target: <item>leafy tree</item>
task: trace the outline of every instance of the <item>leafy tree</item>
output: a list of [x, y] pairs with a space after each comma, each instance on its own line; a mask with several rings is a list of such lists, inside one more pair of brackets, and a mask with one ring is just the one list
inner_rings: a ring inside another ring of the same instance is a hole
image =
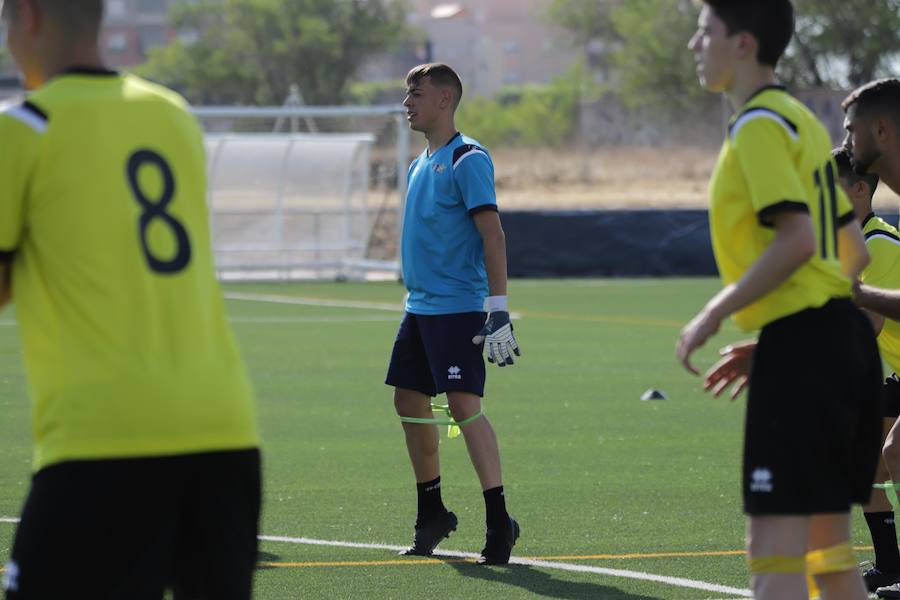
[[612, 12], [623, 4], [625, 0], [552, 0], [546, 10], [545, 16], [548, 21], [564, 29], [568, 35], [567, 40], [572, 46], [584, 48], [597, 39], [613, 40], [618, 37], [618, 33], [612, 25], [610, 17]]
[[890, 74], [892, 64], [900, 54], [900, 0], [795, 0], [797, 15], [797, 33], [782, 66], [781, 76], [795, 85], [824, 85], [834, 87], [855, 87], [878, 77]]
[[168, 46], [151, 52], [150, 61], [139, 71], [144, 75], [180, 90], [195, 103], [281, 104], [285, 99], [292, 83], [298, 84], [306, 104], [336, 104], [343, 98], [346, 86], [367, 56], [391, 49], [406, 37], [406, 7], [403, 1], [381, 0], [183, 0], [171, 12], [171, 24], [180, 31], [193, 33], [194, 41], [177, 40]]
[[471, 97], [461, 103], [456, 116], [456, 122], [460, 130], [476, 132], [478, 139], [488, 147], [503, 145], [530, 146], [560, 146], [570, 138], [575, 128], [579, 95], [578, 74], [570, 73], [546, 85], [509, 86], [502, 89], [495, 99]]
[[[629, 106], [655, 109], [669, 107], [681, 111], [693, 108], [702, 109], [710, 104], [712, 97], [704, 94], [697, 84], [693, 60], [685, 45], [696, 27], [697, 8], [693, 0], [552, 0], [547, 17], [569, 33], [573, 47], [588, 47], [592, 40], [601, 40], [610, 50], [609, 62], [611, 88]], [[858, 85], [880, 76], [887, 75], [900, 56], [900, 0], [795, 0], [797, 12], [797, 34], [779, 68], [779, 78], [796, 87], [823, 85], [838, 88]]]
[[630, 0], [611, 14], [614, 28], [622, 41], [612, 57], [612, 64], [622, 99], [627, 105], [634, 107], [670, 107], [679, 111], [705, 107], [710, 100], [698, 83], [693, 56], [687, 49], [687, 43], [697, 28], [697, 11], [692, 0]]

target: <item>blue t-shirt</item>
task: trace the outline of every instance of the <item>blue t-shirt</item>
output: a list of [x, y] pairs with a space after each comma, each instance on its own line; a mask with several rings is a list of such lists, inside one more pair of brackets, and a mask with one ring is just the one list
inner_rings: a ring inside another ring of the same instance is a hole
[[413, 161], [408, 172], [408, 188], [401, 241], [401, 256], [404, 281], [409, 293], [405, 309], [412, 314], [433, 315], [482, 311], [488, 288], [483, 243], [472, 216], [482, 210], [497, 210], [493, 164], [488, 153], [477, 141], [458, 133], [446, 145], [429, 157], [427, 150]]

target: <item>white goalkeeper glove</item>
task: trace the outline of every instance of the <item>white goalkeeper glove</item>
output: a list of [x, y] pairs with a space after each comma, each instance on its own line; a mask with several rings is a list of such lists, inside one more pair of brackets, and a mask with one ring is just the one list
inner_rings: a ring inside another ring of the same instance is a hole
[[522, 356], [513, 332], [513, 326], [510, 320], [506, 296], [492, 296], [487, 299], [486, 307], [488, 315], [485, 325], [472, 339], [472, 343], [478, 345], [484, 343], [487, 349], [489, 362], [497, 364], [501, 367], [515, 364], [513, 356]]

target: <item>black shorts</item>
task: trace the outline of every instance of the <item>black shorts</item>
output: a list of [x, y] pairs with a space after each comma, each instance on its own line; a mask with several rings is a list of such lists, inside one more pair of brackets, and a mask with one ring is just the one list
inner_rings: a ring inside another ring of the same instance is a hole
[[750, 377], [745, 434], [743, 473], [744, 509], [750, 515], [776, 514], [802, 515], [848, 511], [852, 503], [866, 503], [870, 496], [882, 438], [882, 401], [881, 362], [870, 322], [848, 299], [834, 299], [821, 308], [805, 310], [768, 324], [761, 331]]
[[256, 560], [260, 490], [260, 451], [254, 449], [150, 458], [74, 461], [50, 466], [35, 473], [16, 534], [7, 575], [15, 587], [6, 591], [8, 600], [83, 598], [110, 600], [161, 600], [166, 589], [174, 590], [176, 598], [241, 600], [250, 599]]
[[884, 380], [883, 391], [884, 417], [896, 419], [900, 416], [900, 379], [896, 373], [892, 373], [889, 377]]
[[482, 345], [472, 344], [472, 338], [483, 328], [487, 313], [479, 312], [426, 316], [406, 313], [401, 323], [394, 345], [385, 383], [391, 386], [414, 390], [432, 396], [449, 391], [463, 391], [483, 396], [486, 376]]

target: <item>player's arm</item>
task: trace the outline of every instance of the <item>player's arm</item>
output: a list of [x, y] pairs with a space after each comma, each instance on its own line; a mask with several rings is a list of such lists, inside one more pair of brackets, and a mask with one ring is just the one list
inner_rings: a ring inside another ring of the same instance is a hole
[[686, 369], [695, 374], [700, 373], [690, 362], [691, 353], [705, 343], [708, 338], [718, 331], [722, 320], [773, 291], [788, 279], [790, 275], [811, 258], [816, 250], [816, 240], [811, 219], [805, 212], [783, 211], [770, 216], [776, 235], [766, 250], [739, 281], [726, 287], [713, 297], [693, 320], [683, 329], [676, 348], [678, 358]]
[[505, 236], [498, 213], [494, 210], [484, 210], [473, 215], [473, 219], [483, 242], [485, 259], [485, 264], [488, 277], [490, 296], [507, 296], [507, 261]]
[[484, 343], [487, 349], [488, 361], [502, 367], [516, 363], [513, 355], [520, 356], [521, 352], [513, 332], [513, 327], [509, 315], [507, 292], [507, 260], [505, 235], [503, 231], [498, 213], [494, 210], [481, 210], [473, 214], [473, 218], [482, 240], [484, 249], [486, 271], [488, 276], [489, 294], [486, 307], [488, 314], [484, 327], [473, 338], [472, 343], [477, 344]]
[[453, 160], [453, 171], [454, 179], [461, 193], [465, 206], [472, 218], [482, 240], [489, 288], [486, 308], [488, 316], [484, 326], [472, 339], [473, 344], [484, 344], [487, 350], [488, 361], [502, 367], [514, 364], [514, 356], [521, 355], [509, 315], [507, 292], [507, 264], [506, 243], [497, 208], [493, 165], [486, 151], [474, 145], [465, 145], [456, 149]]
[[25, 227], [25, 206], [27, 191], [32, 171], [36, 162], [42, 132], [46, 122], [46, 117], [35, 112], [35, 108], [27, 103], [0, 114], [0, 308], [12, 300], [11, 276], [12, 260], [21, 242]]
[[854, 287], [854, 300], [858, 306], [862, 308], [892, 320], [900, 320], [900, 290], [891, 290], [874, 287], [864, 284], [860, 284]]

